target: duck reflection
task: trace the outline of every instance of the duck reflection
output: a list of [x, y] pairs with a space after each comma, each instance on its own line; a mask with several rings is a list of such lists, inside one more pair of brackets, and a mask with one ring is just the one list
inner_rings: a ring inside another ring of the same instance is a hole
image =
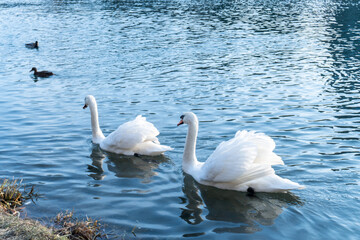
[[157, 174], [154, 170], [158, 167], [160, 163], [168, 161], [168, 158], [165, 156], [129, 156], [121, 155], [105, 152], [100, 149], [98, 145], [94, 145], [90, 157], [92, 160], [92, 164], [88, 166], [89, 176], [96, 180], [103, 180], [106, 175], [103, 165], [105, 161], [108, 170], [114, 173], [116, 177], [123, 178], [138, 178], [142, 179], [146, 183], [151, 182], [151, 177]]
[[181, 218], [190, 224], [200, 224], [203, 220], [201, 215], [203, 211], [201, 205], [206, 207], [207, 211], [206, 220], [222, 221], [241, 224], [237, 227], [232, 227], [216, 228], [212, 230], [215, 232], [226, 232], [249, 233], [253, 233], [261, 230], [259, 224], [267, 226], [272, 225], [274, 221], [283, 211], [283, 209], [291, 205], [302, 205], [302, 201], [298, 197], [291, 193], [258, 193], [251, 195], [242, 192], [223, 190], [212, 187], [199, 184], [189, 175], [184, 173], [184, 179], [183, 192], [187, 198], [181, 198], [184, 204], [187, 202], [186, 208], [182, 210]]

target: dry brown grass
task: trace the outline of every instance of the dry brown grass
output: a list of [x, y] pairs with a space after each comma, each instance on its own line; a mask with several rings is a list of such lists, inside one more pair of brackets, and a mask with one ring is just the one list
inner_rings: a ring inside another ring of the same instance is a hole
[[80, 220], [74, 217], [73, 212], [66, 211], [65, 213], [60, 213], [56, 216], [54, 221], [58, 229], [56, 233], [62, 236], [67, 236], [71, 240], [88, 240], [103, 239], [107, 239], [107, 235], [101, 232], [101, 226], [99, 222], [88, 217], [84, 220]]
[[[0, 179], [0, 208], [9, 212], [13, 212], [13, 213], [20, 209], [20, 207], [25, 201], [30, 199], [34, 202], [34, 199], [38, 197], [38, 193], [37, 195], [34, 190], [34, 186], [32, 186], [28, 191], [24, 184], [22, 184], [22, 180], [18, 180]], [[20, 190], [23, 189], [22, 191]]]
[[67, 238], [54, 234], [52, 229], [47, 228], [36, 221], [28, 219], [23, 219], [19, 218], [20, 212], [25, 201], [30, 199], [33, 201], [37, 196], [34, 190], [34, 187], [31, 187], [28, 191], [24, 184], [22, 184], [22, 180], [18, 180], [0, 179], [0, 239], [15, 240], [29, 239], [34, 240], [55, 240], [60, 239], [65, 240]]
[[12, 215], [0, 209], [0, 239], [13, 240], [30, 240], [28, 239], [35, 240], [64, 240], [69, 239], [63, 236], [58, 235], [54, 233], [53, 229], [45, 227], [38, 222], [33, 220], [27, 219], [21, 219], [16, 215]]
[[20, 212], [25, 201], [30, 199], [33, 201], [39, 196], [35, 192], [32, 186], [28, 191], [22, 181], [16, 180], [0, 179], [0, 239], [15, 240], [87, 240], [108, 239], [107, 235], [101, 232], [101, 226], [99, 222], [88, 217], [84, 220], [79, 220], [74, 217], [73, 212], [60, 213], [55, 217], [54, 222], [55, 226], [50, 227], [46, 227], [36, 221], [29, 219], [23, 219], [19, 218]]

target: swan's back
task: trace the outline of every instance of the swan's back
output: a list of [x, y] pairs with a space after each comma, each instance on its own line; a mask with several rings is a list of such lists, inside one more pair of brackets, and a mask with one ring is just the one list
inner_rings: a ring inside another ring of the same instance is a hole
[[275, 142], [269, 137], [264, 134], [245, 131], [238, 131], [235, 136], [235, 137], [227, 141], [222, 142], [209, 157], [202, 167], [201, 174], [201, 180], [205, 181], [220, 182], [238, 182], [247, 179], [253, 179], [257, 177], [274, 173], [274, 172], [270, 165], [277, 164], [281, 164], [283, 163], [280, 157], [273, 153], [275, 146]]
[[254, 163], [265, 164], [275, 165], [279, 164], [282, 165], [284, 164], [280, 157], [273, 152], [275, 148], [275, 142], [272, 138], [268, 136], [263, 133], [258, 133], [254, 131], [248, 131], [242, 130], [244, 131], [238, 131], [235, 136], [235, 138], [239, 138], [244, 140], [243, 141], [251, 143], [256, 146], [257, 150], [257, 155], [254, 161]]
[[157, 137], [159, 134], [159, 132], [154, 125], [146, 120], [146, 118], [140, 115], [136, 117], [136, 119], [125, 123], [119, 126], [118, 129], [107, 136], [100, 144], [101, 148], [107, 151], [114, 152], [119, 154], [132, 155], [136, 153], [146, 155], [157, 155], [161, 154], [166, 151], [171, 150], [173, 148], [164, 145], [160, 145]]
[[113, 146], [119, 146], [123, 149], [132, 149], [138, 144], [142, 142], [149, 141], [153, 141], [158, 143], [157, 135], [159, 135], [159, 132], [152, 123], [146, 121], [146, 118], [140, 115], [136, 117], [136, 119], [125, 123], [121, 125], [113, 132], [106, 137], [102, 143], [103, 147], [108, 146], [106, 147]]

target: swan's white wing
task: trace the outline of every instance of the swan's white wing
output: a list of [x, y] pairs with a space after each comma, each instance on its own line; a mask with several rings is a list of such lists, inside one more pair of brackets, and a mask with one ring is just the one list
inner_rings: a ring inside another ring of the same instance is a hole
[[259, 176], [263, 174], [267, 175], [273, 172], [272, 168], [269, 166], [275, 162], [282, 162], [280, 157], [279, 157], [271, 151], [276, 147], [274, 141], [269, 137], [263, 134], [245, 131], [238, 131], [235, 136], [235, 137], [227, 141], [221, 143], [210, 156], [202, 167], [200, 179], [203, 181], [220, 182], [239, 182], [240, 180], [253, 179], [255, 175]]
[[247, 132], [249, 131], [238, 131], [235, 136], [235, 138], [239, 137], [244, 139], [245, 141], [252, 142], [257, 148], [257, 155], [255, 160], [254, 163], [263, 164], [267, 164], [274, 165], [279, 164], [283, 165], [284, 164], [280, 157], [274, 153], [272, 152], [275, 148], [275, 143], [273, 139], [263, 133], [257, 133], [253, 131]]
[[112, 146], [117, 148], [126, 149], [133, 149], [137, 144], [142, 143], [146, 141], [152, 141], [156, 143], [159, 143], [156, 136], [159, 135], [159, 132], [152, 123], [146, 121], [146, 118], [138, 115], [135, 120], [127, 122], [119, 126], [117, 130], [113, 132], [108, 136], [106, 137], [102, 143], [105, 149]]
[[250, 168], [256, 157], [256, 146], [250, 142], [246, 141], [246, 139], [240, 136], [221, 143], [210, 156], [207, 160], [202, 167], [202, 173], [201, 180], [207, 181], [220, 182], [230, 182], [235, 180], [247, 172], [248, 169]]

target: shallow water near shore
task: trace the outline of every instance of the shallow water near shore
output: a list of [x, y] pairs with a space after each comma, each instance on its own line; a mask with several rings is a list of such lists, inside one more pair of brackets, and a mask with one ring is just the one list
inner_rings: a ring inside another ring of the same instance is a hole
[[[131, 238], [148, 239], [313, 239], [358, 239], [360, 227], [357, 214], [360, 207], [359, 181], [360, 139], [360, 4], [356, 1], [324, 1], [320, 0], [282, 1], [205, 1], [197, 0], [150, 1], [20, 0], [14, 1], [0, 0], [0, 177], [24, 179], [24, 183], [33, 184], [43, 196], [35, 205], [29, 202], [26, 209], [28, 216], [45, 219], [55, 216], [60, 211], [75, 209], [76, 215], [101, 219], [114, 239]], [[187, 130], [185, 126], [176, 127], [180, 114], [189, 111], [196, 112], [200, 122], [197, 149], [198, 161], [205, 161], [218, 144], [233, 137], [237, 130], [253, 130], [266, 133], [274, 139], [277, 145], [275, 152], [283, 158], [285, 165], [274, 167], [278, 175], [306, 186], [305, 190], [296, 190], [289, 193], [259, 193], [252, 197], [240, 192], [227, 191], [199, 185], [181, 170], [182, 154]], [[83, 110], [84, 96], [94, 94], [98, 103], [100, 126], [106, 136], [122, 123], [133, 119], [140, 113], [158, 128], [160, 142], [175, 148], [161, 157], [131, 157], [102, 152], [91, 140], [90, 114], [88, 109]], [[52, 78], [34, 78], [29, 72], [32, 67], [56, 73]], [[39, 40], [39, 49], [27, 49], [23, 44]]]

